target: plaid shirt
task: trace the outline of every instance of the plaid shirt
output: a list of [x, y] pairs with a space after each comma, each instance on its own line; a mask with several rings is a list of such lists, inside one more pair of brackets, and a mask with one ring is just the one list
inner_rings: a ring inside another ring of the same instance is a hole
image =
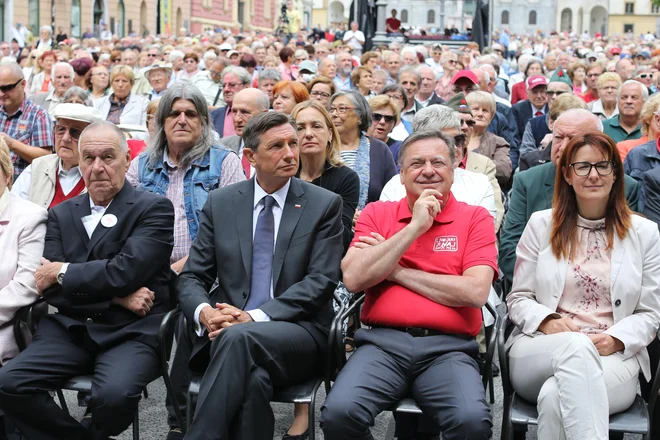
[[[52, 152], [53, 142], [53, 130], [52, 123], [47, 111], [26, 98], [18, 109], [13, 115], [8, 115], [5, 110], [4, 106], [0, 105], [0, 132], [4, 132], [11, 138], [27, 145], [34, 147], [48, 148]], [[14, 182], [29, 163], [11, 149], [10, 153], [14, 168]]]

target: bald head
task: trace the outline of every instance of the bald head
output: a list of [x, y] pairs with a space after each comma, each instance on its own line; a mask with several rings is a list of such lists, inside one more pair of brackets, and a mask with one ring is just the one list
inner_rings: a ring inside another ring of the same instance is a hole
[[594, 131], [603, 132], [603, 127], [602, 123], [598, 117], [587, 110], [581, 109], [570, 109], [560, 115], [554, 123], [553, 128], [553, 135], [551, 155], [553, 164], [557, 164], [560, 157], [568, 143], [576, 136], [581, 136]]
[[232, 106], [232, 114], [235, 132], [238, 136], [242, 136], [244, 128], [248, 121], [254, 116], [260, 113], [269, 111], [269, 97], [259, 89], [251, 88], [246, 88], [237, 92], [233, 99]]

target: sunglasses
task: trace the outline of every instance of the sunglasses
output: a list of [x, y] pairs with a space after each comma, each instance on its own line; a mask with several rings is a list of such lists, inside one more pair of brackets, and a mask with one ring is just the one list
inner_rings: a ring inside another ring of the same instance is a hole
[[74, 128], [61, 125], [56, 125], [54, 128], [55, 135], [60, 136], [64, 136], [67, 131], [68, 131], [70, 136], [72, 140], [77, 141], [78, 141], [82, 133], [82, 130], [81, 130]]
[[469, 128], [473, 128], [476, 123], [476, 121], [474, 120], [462, 120], [462, 123], [466, 125]]
[[386, 123], [392, 123], [396, 121], [396, 117], [393, 115], [385, 115], [378, 113], [373, 113], [374, 122], [378, 123], [379, 122], [383, 119], [384, 119]]
[[652, 78], [652, 74], [648, 73], [642, 73], [644, 74], [639, 74], [638, 77], [642, 79], [651, 78]]
[[1, 86], [0, 87], [0, 91], [3, 93], [8, 93], [14, 89], [17, 85], [23, 81], [23, 77], [16, 82], [17, 83]]
[[146, 56], [151, 57], [157, 57], [160, 55], [156, 54], [149, 54]]

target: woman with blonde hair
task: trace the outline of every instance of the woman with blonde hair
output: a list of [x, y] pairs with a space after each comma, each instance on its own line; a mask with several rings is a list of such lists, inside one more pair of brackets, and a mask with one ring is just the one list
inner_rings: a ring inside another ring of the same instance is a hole
[[38, 58], [39, 59], [43, 52], [37, 49], [32, 49], [29, 53], [25, 66], [23, 68], [24, 78], [26, 78], [28, 86], [28, 91], [32, 83], [34, 76], [41, 72], [41, 67], [38, 62]]
[[94, 102], [94, 106], [100, 111], [103, 118], [116, 124], [120, 124], [146, 125], [145, 112], [148, 101], [141, 97], [131, 93], [132, 88], [135, 82], [135, 76], [131, 67], [124, 65], [118, 65], [112, 68], [110, 76], [110, 85], [112, 89], [112, 93], [99, 99]]
[[[353, 237], [353, 218], [356, 211], [360, 190], [360, 180], [356, 172], [341, 162], [340, 155], [340, 146], [339, 135], [330, 115], [320, 102], [310, 100], [297, 104], [291, 114], [296, 122], [298, 129], [300, 156], [300, 166], [297, 177], [340, 195], [342, 199], [343, 251], [345, 253]], [[293, 425], [281, 440], [305, 440], [308, 435], [308, 416], [309, 406], [304, 404], [295, 404]]]
[[555, 440], [608, 439], [609, 416], [627, 409], [635, 400], [640, 372], [650, 382], [651, 376], [648, 346], [655, 338], [660, 322], [660, 235], [655, 223], [631, 212], [625, 197], [623, 165], [615, 144], [606, 134], [596, 131], [571, 139], [558, 160], [552, 208], [532, 214], [517, 247], [512, 289], [507, 299], [510, 320], [515, 326], [505, 345], [509, 358], [511, 383], [517, 394], [527, 401], [536, 403], [538, 410], [538, 440]]
[[622, 82], [620, 77], [617, 73], [609, 72], [605, 72], [598, 78], [597, 85], [599, 99], [591, 102], [588, 105], [589, 110], [603, 120], [611, 118], [619, 114], [618, 107], [618, 92]]
[[351, 77], [351, 81], [354, 86], [365, 98], [369, 98], [376, 95], [371, 91], [372, 86], [373, 70], [365, 66], [361, 66], [356, 69], [354, 69], [350, 76]]
[[512, 164], [509, 154], [510, 146], [506, 140], [486, 130], [496, 113], [496, 104], [491, 94], [483, 91], [476, 91], [468, 94], [465, 99], [470, 108], [475, 122], [470, 140], [468, 146], [468, 151], [473, 151], [489, 158], [496, 164], [496, 176], [501, 187], [507, 187], [512, 173]]
[[391, 138], [390, 135], [394, 127], [400, 123], [400, 113], [399, 108], [393, 99], [386, 95], [380, 95], [374, 97], [369, 100], [369, 105], [372, 111], [372, 123], [367, 132], [368, 135], [387, 144], [392, 154], [395, 164], [397, 164], [397, 171], [399, 171], [398, 160], [398, 155], [402, 142]]

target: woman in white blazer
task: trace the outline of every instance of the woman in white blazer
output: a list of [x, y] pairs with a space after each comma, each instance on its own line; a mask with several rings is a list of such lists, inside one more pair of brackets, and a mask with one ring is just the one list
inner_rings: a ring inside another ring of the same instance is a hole
[[149, 101], [130, 92], [135, 82], [135, 77], [132, 68], [125, 65], [118, 65], [112, 68], [110, 76], [110, 85], [112, 89], [112, 93], [94, 101], [94, 107], [99, 110], [103, 119], [118, 124], [128, 124], [146, 126], [146, 108]]
[[538, 436], [539, 440], [562, 439], [577, 440], [608, 439], [608, 415], [623, 411], [634, 402], [640, 370], [648, 381], [651, 377], [647, 345], [653, 340], [660, 325], [660, 236], [654, 223], [631, 212], [625, 200], [623, 166], [613, 140], [602, 133], [595, 132], [574, 139], [568, 144], [559, 161], [552, 209], [533, 214], [519, 242], [512, 290], [507, 299], [510, 319], [516, 326], [507, 342], [511, 381], [516, 392], [525, 399], [538, 404]]
[[7, 145], [0, 139], [0, 365], [3, 365], [18, 354], [12, 326], [7, 324], [21, 307], [34, 303], [38, 298], [34, 274], [36, 269], [40, 266], [43, 253], [46, 230], [47, 211], [33, 203], [10, 194], [13, 172], [13, 168]]

